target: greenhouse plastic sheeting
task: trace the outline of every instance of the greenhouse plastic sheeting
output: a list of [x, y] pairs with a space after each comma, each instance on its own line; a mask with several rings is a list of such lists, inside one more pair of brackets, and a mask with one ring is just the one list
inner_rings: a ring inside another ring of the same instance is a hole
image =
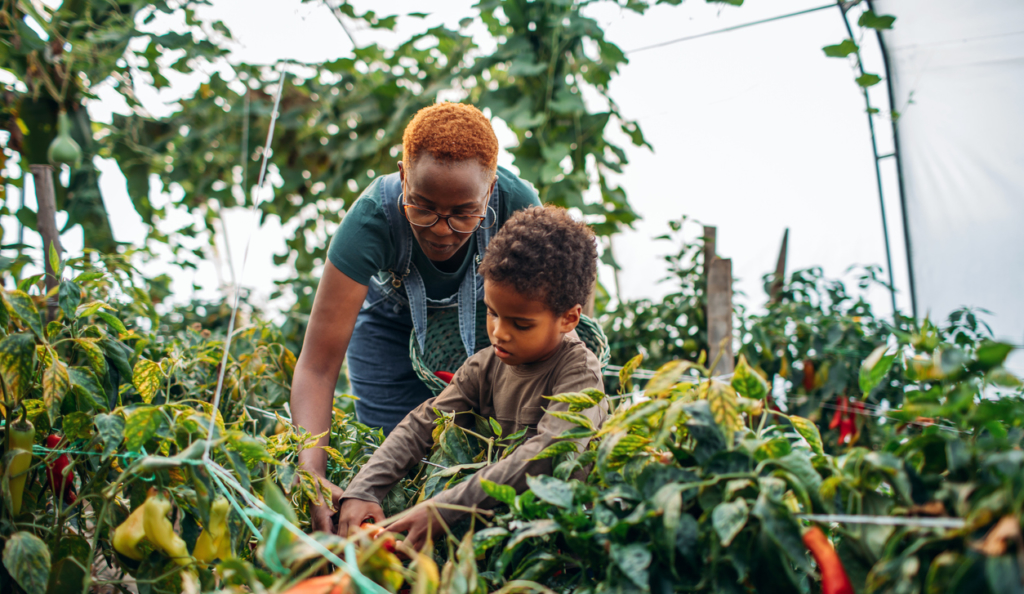
[[[892, 0], [873, 2], [876, 13], [897, 16], [893, 30], [884, 32], [896, 109], [901, 112], [898, 128], [910, 245], [919, 314], [941, 320], [961, 305], [983, 306], [994, 314], [987, 318], [997, 336], [1024, 344], [1024, 0]], [[1016, 356], [1012, 368], [1024, 368], [1024, 357]]]

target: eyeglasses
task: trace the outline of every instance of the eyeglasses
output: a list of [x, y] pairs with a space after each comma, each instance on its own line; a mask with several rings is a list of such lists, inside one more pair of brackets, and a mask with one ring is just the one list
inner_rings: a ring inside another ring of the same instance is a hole
[[[488, 205], [484, 215], [443, 215], [422, 207], [404, 201], [404, 192], [400, 202], [405, 218], [414, 226], [426, 228], [434, 226], [440, 219], [444, 219], [451, 230], [456, 233], [465, 234], [472, 233], [481, 228], [487, 229], [493, 226], [497, 218], [495, 211]], [[490, 226], [481, 227], [487, 218], [488, 213], [492, 215]]]

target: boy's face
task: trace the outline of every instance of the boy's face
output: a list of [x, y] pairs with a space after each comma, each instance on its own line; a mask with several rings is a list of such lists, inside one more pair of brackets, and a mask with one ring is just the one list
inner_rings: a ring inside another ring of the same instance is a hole
[[484, 284], [488, 334], [496, 355], [504, 364], [515, 365], [539, 362], [551, 356], [557, 349], [564, 334], [573, 330], [579, 322], [581, 307], [577, 305], [562, 314], [553, 313], [543, 301], [533, 299], [518, 292], [509, 285], [485, 280]]

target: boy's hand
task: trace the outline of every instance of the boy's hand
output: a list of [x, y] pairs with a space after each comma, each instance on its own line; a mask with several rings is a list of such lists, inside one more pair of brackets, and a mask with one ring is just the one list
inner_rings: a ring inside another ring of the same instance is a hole
[[381, 506], [374, 502], [372, 502], [351, 498], [342, 501], [337, 530], [338, 536], [345, 538], [352, 532], [357, 531], [362, 523], [367, 520], [376, 524], [385, 518]]
[[388, 526], [388, 530], [396, 533], [409, 532], [403, 543], [417, 551], [421, 551], [425, 544], [429, 533], [431, 539], [435, 537], [444, 529], [444, 524], [440, 517], [438, 508], [429, 500], [415, 506], [406, 516]]
[[322, 484], [330, 490], [331, 494], [331, 500], [328, 505], [321, 498], [319, 503], [315, 503], [311, 509], [311, 522], [313, 531], [320, 531], [334, 534], [335, 530], [333, 519], [334, 516], [344, 492], [341, 488], [328, 481], [324, 477], [319, 477]]

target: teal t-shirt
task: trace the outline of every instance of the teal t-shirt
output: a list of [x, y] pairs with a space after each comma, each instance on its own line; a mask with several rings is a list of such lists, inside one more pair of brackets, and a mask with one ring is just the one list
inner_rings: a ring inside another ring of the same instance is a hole
[[[395, 267], [397, 254], [384, 211], [381, 196], [381, 180], [379, 176], [362, 194], [351, 207], [333, 237], [328, 250], [328, 256], [331, 263], [348, 277], [363, 285], [368, 285], [372, 276]], [[417, 242], [413, 241], [412, 261], [423, 278], [428, 298], [443, 299], [455, 294], [475, 257], [476, 241], [470, 241], [464, 260], [455, 272], [442, 272], [425, 255]], [[515, 175], [502, 167], [498, 167], [498, 190], [501, 195], [501, 204], [504, 211], [499, 218], [503, 221], [508, 220], [514, 211], [541, 205], [536, 191]]]

